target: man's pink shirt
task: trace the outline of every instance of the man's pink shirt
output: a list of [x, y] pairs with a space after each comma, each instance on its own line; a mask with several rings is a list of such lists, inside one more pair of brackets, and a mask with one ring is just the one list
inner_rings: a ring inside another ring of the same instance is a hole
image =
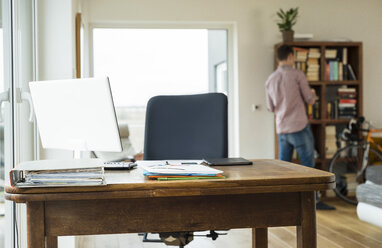
[[278, 66], [277, 70], [270, 75], [266, 83], [267, 106], [270, 111], [275, 113], [276, 117], [276, 130], [278, 134], [292, 133], [300, 131], [308, 125], [308, 121], [305, 104], [313, 104], [315, 100], [315, 95], [310, 88], [307, 79], [302, 71], [295, 69], [288, 65]]

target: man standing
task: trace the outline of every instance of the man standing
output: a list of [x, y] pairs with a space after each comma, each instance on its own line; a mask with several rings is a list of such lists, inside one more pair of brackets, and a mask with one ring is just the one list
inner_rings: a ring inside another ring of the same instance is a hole
[[[292, 160], [293, 150], [296, 149], [301, 161], [302, 166], [315, 167], [314, 148], [314, 141], [311, 129], [307, 117], [305, 104], [314, 104], [316, 96], [314, 90], [310, 89], [308, 82], [303, 72], [293, 68], [294, 62], [293, 48], [286, 45], [281, 45], [277, 50], [277, 56], [279, 63], [277, 70], [270, 75], [266, 83], [267, 106], [270, 111], [275, 113], [276, 117], [276, 130], [278, 135], [279, 147], [279, 159], [290, 162]], [[319, 209], [331, 210], [335, 208], [317, 200], [316, 208]]]

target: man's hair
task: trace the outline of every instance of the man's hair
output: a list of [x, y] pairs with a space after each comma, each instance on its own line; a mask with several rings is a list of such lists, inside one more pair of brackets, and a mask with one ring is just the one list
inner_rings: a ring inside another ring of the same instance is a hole
[[289, 54], [293, 54], [293, 50], [291, 46], [287, 45], [281, 45], [277, 50], [277, 57], [279, 61], [282, 61], [287, 59], [289, 55]]

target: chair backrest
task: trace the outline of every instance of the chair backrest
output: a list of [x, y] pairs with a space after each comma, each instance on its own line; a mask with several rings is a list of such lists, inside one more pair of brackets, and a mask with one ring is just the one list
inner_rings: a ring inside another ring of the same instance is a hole
[[150, 99], [147, 106], [145, 131], [144, 156], [144, 160], [183, 159], [224, 158], [228, 156], [228, 135], [227, 120], [228, 116], [227, 109], [227, 97], [221, 93], [209, 93], [207, 94], [166, 96], [157, 96]]

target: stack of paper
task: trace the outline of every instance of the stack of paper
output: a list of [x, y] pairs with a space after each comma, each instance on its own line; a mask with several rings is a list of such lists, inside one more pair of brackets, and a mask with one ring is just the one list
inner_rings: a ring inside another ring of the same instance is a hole
[[183, 180], [206, 179], [219, 179], [226, 178], [222, 175], [223, 171], [211, 168], [212, 167], [200, 164], [204, 161], [197, 161], [185, 160], [181, 161], [139, 161], [138, 166], [142, 168], [146, 177], [147, 175], [150, 179], [165, 180]]
[[81, 162], [74, 160], [49, 160], [31, 161], [23, 162], [10, 172], [10, 182], [12, 186], [21, 187], [37, 187], [70, 186], [82, 186], [101, 185], [105, 184], [103, 163], [97, 160], [90, 159], [85, 161], [81, 159]]

